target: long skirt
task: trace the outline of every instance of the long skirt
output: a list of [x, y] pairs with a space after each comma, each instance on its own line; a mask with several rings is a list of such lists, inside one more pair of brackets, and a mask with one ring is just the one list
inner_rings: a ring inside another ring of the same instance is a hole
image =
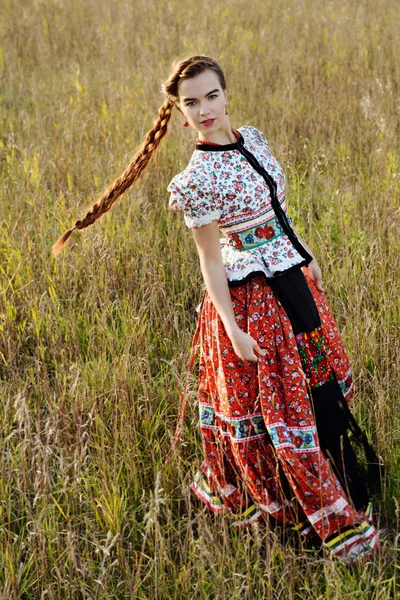
[[349, 421], [343, 406], [349, 404], [353, 395], [353, 387], [351, 367], [339, 332], [323, 292], [319, 291], [307, 271], [298, 268], [271, 280], [257, 273], [243, 284], [230, 288], [233, 310], [239, 327], [251, 335], [267, 353], [256, 361], [242, 360], [236, 353], [206, 289], [200, 306], [197, 327], [200, 350], [198, 385], [200, 428], [204, 458], [189, 487], [214, 512], [226, 512], [235, 527], [247, 526], [267, 516], [305, 535], [317, 535], [327, 549], [346, 563], [374, 555], [379, 544], [377, 532], [372, 523], [371, 500], [364, 477], [348, 435]]

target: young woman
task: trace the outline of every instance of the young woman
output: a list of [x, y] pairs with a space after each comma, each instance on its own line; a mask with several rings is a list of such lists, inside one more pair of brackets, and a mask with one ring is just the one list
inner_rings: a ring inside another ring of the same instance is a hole
[[[339, 333], [323, 292], [321, 271], [312, 252], [298, 234], [288, 216], [284, 192], [285, 176], [263, 133], [252, 125], [233, 129], [228, 118], [226, 82], [222, 70], [211, 57], [194, 56], [177, 63], [163, 87], [166, 99], [153, 128], [148, 132], [142, 147], [122, 174], [82, 218], [53, 245], [53, 255], [57, 255], [74, 229], [85, 229], [110, 208], [120, 195], [140, 176], [166, 132], [174, 105], [198, 134], [194, 151], [186, 169], [174, 176], [168, 186], [171, 210], [182, 211], [186, 225], [193, 230], [205, 286], [197, 323], [189, 369], [193, 367], [196, 344], [200, 338], [198, 395], [204, 460], [189, 487], [212, 511], [227, 511], [235, 527], [245, 526], [268, 515], [307, 536], [316, 534], [330, 551], [347, 564], [372, 557], [379, 545], [378, 534], [372, 523], [372, 503], [348, 435], [349, 430], [365, 442], [370, 456], [375, 457], [347, 406], [353, 395], [351, 367]], [[179, 436], [186, 407], [184, 398], [177, 430]]]

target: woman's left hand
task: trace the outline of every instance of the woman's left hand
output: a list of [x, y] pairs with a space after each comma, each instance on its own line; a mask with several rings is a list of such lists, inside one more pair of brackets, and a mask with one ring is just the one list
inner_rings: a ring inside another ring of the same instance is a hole
[[324, 289], [322, 279], [322, 273], [320, 268], [315, 258], [309, 263], [308, 268], [309, 271], [311, 276], [314, 280], [317, 288], [320, 291], [324, 291]]

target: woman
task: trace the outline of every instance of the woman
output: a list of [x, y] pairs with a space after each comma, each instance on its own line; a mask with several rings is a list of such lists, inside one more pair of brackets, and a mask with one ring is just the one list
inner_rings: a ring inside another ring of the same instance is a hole
[[[186, 119], [184, 126], [192, 126], [198, 133], [195, 150], [186, 169], [173, 177], [168, 187], [171, 210], [183, 211], [186, 225], [192, 228], [205, 284], [205, 293], [201, 302], [189, 370], [193, 367], [195, 346], [200, 338], [200, 354], [198, 394], [204, 459], [190, 486], [194, 493], [213, 511], [227, 511], [234, 526], [241, 527], [269, 515], [306, 535], [317, 534], [329, 550], [347, 564], [371, 557], [380, 544], [373, 524], [369, 494], [348, 437], [348, 429], [362, 436], [347, 406], [353, 394], [351, 369], [340, 335], [323, 293], [321, 272], [314, 255], [295, 230], [287, 214], [284, 192], [285, 177], [262, 132], [250, 125], [233, 130], [228, 118], [226, 81], [219, 65], [209, 57], [193, 56], [176, 64], [169, 78], [163, 85], [166, 100], [153, 127], [147, 135], [142, 147], [122, 175], [91, 208], [83, 220], [79, 220], [53, 245], [53, 253], [57, 255], [73, 230], [87, 227], [108, 210], [116, 200], [141, 174], [166, 132], [172, 110], [175, 105]], [[185, 397], [177, 429], [179, 436], [185, 411]]]

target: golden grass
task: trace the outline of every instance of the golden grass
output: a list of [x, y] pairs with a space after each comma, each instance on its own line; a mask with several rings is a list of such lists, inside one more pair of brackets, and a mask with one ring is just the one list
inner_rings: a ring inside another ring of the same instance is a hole
[[[0, 18], [0, 211], [0, 273], [1, 479], [0, 576], [2, 598], [279, 599], [387, 599], [400, 593], [398, 565], [400, 452], [399, 264], [400, 106], [399, 14], [397, 0], [330, 0], [200, 2], [104, 0], [33, 0], [25, 4], [3, 0]], [[287, 175], [287, 195], [291, 217], [320, 260], [329, 299], [353, 362], [356, 388], [353, 410], [388, 464], [384, 495], [379, 507], [379, 524], [387, 532], [376, 563], [350, 570], [311, 549], [303, 549], [273, 528], [234, 532], [222, 515], [211, 518], [195, 503], [186, 486], [202, 457], [194, 389], [180, 457], [159, 473], [169, 446], [190, 349], [202, 281], [194, 242], [182, 219], [168, 210], [167, 182], [189, 161], [195, 134], [183, 128], [177, 112], [155, 161], [142, 181], [127, 192], [101, 222], [82, 232], [75, 231], [58, 259], [51, 257], [51, 245], [92, 203], [125, 166], [146, 133], [163, 98], [159, 88], [173, 60], [195, 53], [212, 54], [224, 67], [229, 87], [229, 112], [234, 128], [248, 123], [262, 129]]]

